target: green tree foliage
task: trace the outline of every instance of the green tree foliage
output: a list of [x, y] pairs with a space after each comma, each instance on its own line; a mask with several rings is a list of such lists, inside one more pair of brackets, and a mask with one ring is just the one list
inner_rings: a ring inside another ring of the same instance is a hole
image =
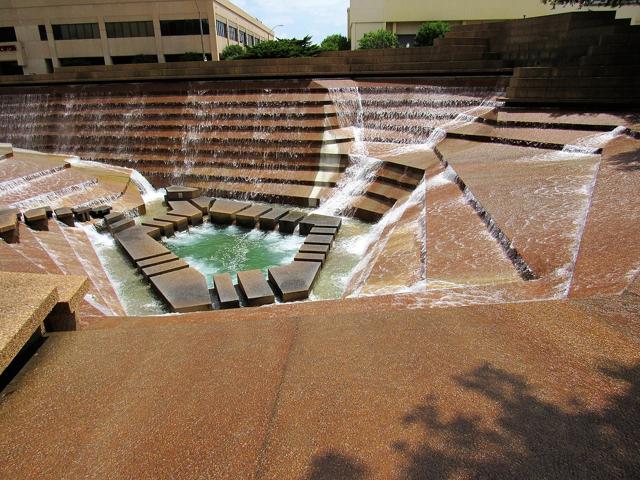
[[640, 5], [640, 0], [540, 0], [545, 4], [549, 4], [554, 8], [557, 6], [574, 6], [576, 5], [580, 7], [601, 7], [618, 8], [627, 5]]
[[438, 21], [433, 22], [429, 22], [422, 24], [417, 34], [414, 42], [415, 46], [429, 46], [433, 45], [433, 41], [437, 38], [443, 37], [450, 29], [449, 23]]
[[320, 44], [320, 48], [324, 51], [333, 51], [350, 50], [350, 43], [348, 39], [343, 35], [339, 34], [335, 34], [326, 37]]
[[300, 39], [280, 39], [261, 42], [256, 45], [247, 48], [245, 53], [242, 58], [250, 59], [255, 58], [277, 58], [304, 57], [315, 56], [322, 50], [316, 45], [312, 44], [310, 35]]
[[359, 49], [371, 49], [394, 48], [398, 48], [398, 38], [396, 34], [388, 30], [380, 29], [380, 30], [368, 32], [362, 37], [358, 43]]
[[246, 52], [244, 46], [237, 44], [233, 44], [231, 45], [227, 45], [223, 50], [220, 55], [220, 60], [234, 60], [243, 58]]

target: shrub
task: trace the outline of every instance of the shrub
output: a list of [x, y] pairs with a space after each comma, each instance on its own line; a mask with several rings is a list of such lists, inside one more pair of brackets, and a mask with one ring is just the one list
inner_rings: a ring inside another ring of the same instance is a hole
[[350, 50], [350, 43], [348, 39], [343, 35], [339, 34], [335, 34], [326, 37], [320, 44], [320, 48], [324, 51], [331, 51]]
[[433, 45], [433, 41], [437, 38], [443, 37], [450, 29], [449, 23], [438, 21], [434, 22], [429, 22], [422, 24], [415, 38], [414, 43], [415, 46], [429, 46]]
[[394, 48], [398, 47], [398, 38], [396, 34], [388, 30], [380, 29], [380, 30], [369, 32], [362, 37], [358, 43], [359, 49], [371, 49]]
[[234, 45], [229, 45], [224, 48], [220, 55], [220, 60], [234, 60], [243, 58], [246, 52], [245, 48], [241, 45], [237, 44], [232, 44]]
[[315, 56], [321, 51], [319, 47], [311, 43], [311, 37], [307, 36], [302, 39], [280, 39], [261, 42], [256, 45], [247, 48], [245, 53], [242, 58], [252, 59], [253, 58], [278, 58], [301, 57]]

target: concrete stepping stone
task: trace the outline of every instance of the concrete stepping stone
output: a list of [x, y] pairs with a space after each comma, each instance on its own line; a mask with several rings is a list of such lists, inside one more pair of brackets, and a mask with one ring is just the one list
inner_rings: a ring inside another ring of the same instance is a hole
[[206, 311], [212, 309], [211, 299], [205, 278], [201, 273], [192, 268], [186, 268], [154, 276], [150, 278], [151, 284], [161, 297], [167, 304], [172, 312], [180, 313], [184, 313], [196, 311]]
[[301, 253], [320, 253], [326, 256], [330, 250], [330, 246], [325, 244], [311, 244], [303, 243], [298, 251]]
[[331, 246], [334, 239], [333, 235], [325, 235], [310, 234], [306, 238], [304, 243], [308, 244], [325, 245]]
[[305, 214], [300, 212], [291, 212], [278, 220], [279, 231], [283, 233], [293, 233], [298, 223], [305, 218]]
[[136, 262], [139, 270], [149, 267], [177, 260], [179, 258], [174, 253], [170, 252], [169, 253], [156, 257]]
[[112, 208], [110, 205], [99, 205], [99, 206], [91, 208], [90, 213], [91, 217], [96, 218], [103, 218], [111, 212]]
[[16, 216], [17, 220], [22, 220], [22, 215], [19, 209], [14, 207], [9, 207], [11, 208], [6, 208], [0, 209], [0, 216], [8, 214], [11, 214]]
[[124, 219], [125, 217], [124, 213], [120, 212], [112, 212], [104, 216], [104, 220], [106, 224], [110, 224]]
[[196, 198], [190, 199], [189, 202], [201, 211], [203, 215], [207, 215], [210, 207], [214, 200], [212, 197], [206, 196], [201, 196]]
[[188, 220], [186, 217], [172, 216], [163, 214], [163, 215], [154, 216], [153, 220], [167, 222], [172, 223], [174, 228], [174, 232], [177, 231], [183, 231], [188, 229]]
[[157, 227], [141, 225], [138, 227], [143, 230], [147, 235], [156, 240], [161, 240], [162, 236], [162, 232], [161, 228]]
[[165, 199], [166, 201], [177, 200], [187, 200], [196, 198], [201, 196], [201, 190], [198, 188], [179, 186], [172, 185], [165, 188], [166, 192]]
[[19, 231], [18, 220], [16, 216], [11, 213], [0, 215], [0, 238], [8, 243], [17, 243], [19, 240]]
[[135, 221], [131, 218], [127, 218], [110, 224], [108, 227], [112, 234], [120, 232], [131, 227], [135, 226]]
[[236, 214], [236, 224], [252, 228], [256, 225], [260, 216], [265, 214], [272, 210], [272, 208], [267, 206], [259, 205], [254, 205]]
[[161, 274], [179, 270], [190, 267], [189, 265], [181, 259], [177, 259], [172, 261], [151, 266], [141, 269], [142, 274], [145, 278], [149, 278]]
[[219, 199], [214, 202], [209, 211], [211, 221], [218, 224], [232, 224], [236, 217], [236, 214], [250, 207], [250, 203], [241, 202], [230, 200]]
[[150, 237], [142, 227], [135, 226], [114, 234], [115, 239], [133, 261], [136, 262], [166, 254], [171, 252], [160, 243]]
[[187, 218], [190, 225], [197, 225], [201, 224], [203, 220], [203, 216], [202, 211], [190, 203], [186, 201], [171, 201], [168, 202], [170, 209], [167, 213], [167, 215], [172, 216], [184, 217]]
[[324, 263], [326, 256], [322, 253], [318, 253], [300, 252], [295, 255], [294, 260], [296, 262], [303, 262], [307, 261], [312, 262], [318, 262], [322, 265]]
[[273, 267], [268, 270], [269, 280], [276, 292], [284, 302], [303, 300], [307, 298], [320, 270], [321, 266], [319, 262], [299, 262], [295, 261], [288, 265]]
[[262, 230], [273, 230], [278, 225], [278, 221], [289, 213], [289, 209], [279, 208], [274, 208], [259, 217], [259, 228]]
[[89, 207], [78, 207], [72, 209], [73, 212], [77, 221], [82, 222], [86, 222], [90, 221], [90, 214], [91, 208]]
[[341, 226], [343, 220], [339, 217], [314, 214], [309, 214], [305, 219], [300, 222], [300, 235], [308, 235], [313, 227], [328, 227], [335, 228], [337, 232]]
[[49, 206], [45, 206], [43, 207], [44, 209], [48, 219], [52, 219], [53, 217], [53, 209]]
[[49, 231], [48, 221], [48, 217], [45, 209], [41, 207], [33, 209], [27, 211], [23, 214], [25, 223], [33, 230], [45, 231]]
[[246, 298], [248, 306], [260, 306], [274, 303], [275, 299], [275, 296], [265, 277], [261, 270], [256, 270], [237, 272], [238, 282], [238, 286]]
[[145, 220], [141, 222], [141, 226], [147, 226], [157, 228], [159, 228], [164, 236], [169, 237], [173, 236], [174, 232], [174, 224], [170, 222], [155, 220]]
[[220, 308], [224, 309], [227, 308], [236, 308], [240, 306], [239, 298], [231, 277], [229, 273], [223, 273], [225, 274], [214, 275], [213, 278], [214, 288], [218, 296], [220, 304]]
[[54, 210], [57, 219], [61, 222], [68, 226], [73, 227], [75, 226], [75, 221], [73, 212], [70, 208], [66, 207], [61, 207]]
[[309, 234], [326, 235], [330, 235], [335, 236], [337, 232], [337, 228], [331, 227], [314, 227], [310, 230]]

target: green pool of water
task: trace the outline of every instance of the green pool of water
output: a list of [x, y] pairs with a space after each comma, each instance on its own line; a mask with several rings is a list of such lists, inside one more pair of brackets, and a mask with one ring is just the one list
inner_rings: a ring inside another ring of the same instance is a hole
[[295, 234], [282, 234], [278, 232], [266, 232], [256, 229], [247, 229], [236, 226], [220, 226], [208, 223], [190, 228], [189, 232], [181, 232], [170, 238], [164, 240], [165, 245], [173, 252], [206, 277], [208, 284], [212, 286], [212, 275], [229, 272], [236, 281], [236, 272], [254, 269], [259, 269], [266, 273], [269, 267], [287, 264], [291, 262], [304, 240], [302, 236]]

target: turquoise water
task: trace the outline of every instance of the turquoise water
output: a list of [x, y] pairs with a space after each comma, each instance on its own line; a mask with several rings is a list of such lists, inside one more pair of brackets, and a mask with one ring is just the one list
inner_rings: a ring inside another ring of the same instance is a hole
[[305, 238], [297, 234], [282, 234], [278, 232], [266, 232], [256, 229], [251, 230], [236, 226], [220, 226], [208, 223], [190, 228], [189, 232], [180, 232], [173, 237], [164, 240], [165, 245], [173, 252], [206, 277], [208, 284], [212, 287], [212, 275], [229, 272], [236, 281], [236, 272], [254, 269], [260, 269], [266, 274], [267, 268], [290, 263], [293, 259]]

